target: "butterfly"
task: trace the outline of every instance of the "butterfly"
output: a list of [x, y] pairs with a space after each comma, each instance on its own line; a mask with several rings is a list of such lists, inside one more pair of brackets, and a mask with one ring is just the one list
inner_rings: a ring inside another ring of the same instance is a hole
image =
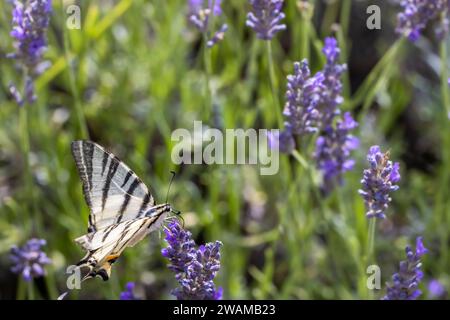
[[166, 203], [157, 205], [147, 187], [136, 174], [113, 154], [94, 142], [82, 140], [72, 141], [71, 148], [82, 183], [84, 197], [90, 210], [87, 234], [79, 237], [74, 241], [88, 252], [85, 257], [79, 261], [77, 265], [80, 269], [83, 276], [83, 280], [99, 276], [105, 281], [109, 279], [112, 265], [127, 247], [132, 247], [144, 238], [147, 234], [160, 228], [170, 213], [180, 214], [173, 210], [170, 204]]

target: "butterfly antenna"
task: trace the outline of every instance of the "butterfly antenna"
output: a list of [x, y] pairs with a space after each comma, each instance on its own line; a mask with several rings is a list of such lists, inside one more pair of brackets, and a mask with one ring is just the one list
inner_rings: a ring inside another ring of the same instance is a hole
[[165, 203], [168, 203], [168, 198], [171, 186], [173, 181], [176, 174], [174, 171], [170, 171], [171, 175], [172, 174], [169, 184], [168, 190], [166, 195], [166, 199]]

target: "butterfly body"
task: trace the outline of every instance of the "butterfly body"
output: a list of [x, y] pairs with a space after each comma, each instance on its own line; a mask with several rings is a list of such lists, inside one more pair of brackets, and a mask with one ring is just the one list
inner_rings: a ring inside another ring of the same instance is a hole
[[144, 238], [147, 234], [160, 228], [167, 216], [173, 210], [169, 204], [161, 204], [157, 205], [145, 185], [136, 174], [115, 156], [105, 150], [100, 146], [90, 141], [73, 141], [72, 146], [72, 151], [83, 185], [83, 191], [86, 202], [90, 209], [88, 233], [74, 240], [87, 251], [86, 256], [77, 263], [83, 276], [83, 280], [98, 275], [104, 280], [109, 280], [112, 265], [126, 248], [133, 246]]

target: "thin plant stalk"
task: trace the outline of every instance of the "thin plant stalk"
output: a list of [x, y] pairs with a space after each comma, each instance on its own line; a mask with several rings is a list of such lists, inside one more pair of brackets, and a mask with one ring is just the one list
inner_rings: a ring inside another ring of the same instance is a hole
[[350, 0], [343, 0], [341, 1], [340, 20], [340, 25], [343, 33], [345, 37], [347, 37], [350, 23], [352, 1]]
[[16, 300], [25, 300], [26, 296], [26, 285], [27, 285], [23, 278], [24, 277], [19, 276], [18, 279], [18, 284], [16, 294]]
[[296, 6], [300, 14], [300, 20], [297, 28], [300, 38], [299, 44], [300, 50], [300, 55], [301, 59], [305, 59], [310, 60], [310, 29], [312, 28], [311, 23], [312, 11], [313, 13], [312, 7], [312, 3], [303, 1], [297, 3]]
[[203, 36], [203, 58], [205, 77], [205, 111], [208, 119], [211, 112], [212, 107], [213, 103], [211, 84], [210, 82], [212, 70], [211, 51], [207, 46], [208, 39], [206, 31]]
[[378, 62], [365, 79], [363, 83], [357, 90], [350, 101], [346, 104], [345, 109], [350, 110], [355, 108], [364, 101], [365, 101], [368, 93], [373, 87], [376, 87], [376, 82], [382, 81], [386, 81], [386, 79], [380, 77], [380, 74], [397, 59], [402, 47], [405, 42], [405, 38], [401, 38], [395, 42]]
[[[23, 162], [24, 170], [24, 180], [25, 192], [27, 199], [25, 203], [25, 211], [29, 213], [30, 218], [29, 221], [35, 221], [34, 198], [34, 189], [31, 169], [29, 160], [30, 152], [30, 144], [28, 116], [28, 105], [26, 104], [21, 106], [19, 112], [19, 122], [21, 142], [22, 153], [24, 164]], [[34, 230], [34, 224], [29, 227], [29, 232], [32, 233], [37, 230]]]
[[211, 51], [207, 44], [208, 43], [209, 29], [213, 24], [214, 15], [214, 11], [216, 0], [213, 0], [211, 4], [210, 10], [210, 14], [207, 20], [206, 25], [206, 30], [203, 34], [203, 59], [205, 75], [205, 105], [206, 119], [209, 119], [212, 110], [213, 102], [213, 95], [211, 85], [212, 63], [211, 55]]
[[[447, 42], [443, 40], [440, 45], [441, 75], [441, 97], [445, 114], [442, 120], [444, 128], [442, 135], [442, 142], [444, 146], [448, 146], [450, 140], [449, 138], [450, 134], [448, 128], [448, 123], [450, 120], [450, 92], [448, 80], [449, 73], [448, 72], [448, 55]], [[447, 198], [446, 188], [441, 188], [437, 195], [436, 210], [443, 216], [439, 219], [438, 217], [437, 227], [441, 225], [442, 221], [446, 221], [446, 216], [448, 211], [445, 202]], [[450, 179], [450, 170], [447, 164], [445, 165], [442, 172], [441, 181], [442, 181], [441, 185], [448, 186]], [[445, 246], [448, 242], [449, 237], [448, 233], [448, 229], [444, 227], [440, 233], [440, 239], [441, 245]], [[450, 157], [450, 153], [449, 148], [444, 147], [442, 150], [442, 162], [448, 164]], [[444, 271], [448, 261], [448, 250], [443, 250], [441, 259], [442, 269]]]
[[[377, 218], [370, 218], [369, 221], [368, 233], [367, 250], [367, 255], [365, 268], [366, 268], [370, 265], [375, 263], [375, 249], [374, 251], [375, 239], [376, 219]], [[368, 297], [369, 299], [373, 299], [373, 290], [368, 288]]]
[[27, 299], [30, 300], [34, 300], [35, 298], [33, 285], [33, 281], [29, 281], [26, 283], [27, 287]]
[[273, 55], [271, 41], [264, 41], [266, 42], [266, 46], [268, 58], [269, 70], [270, 83], [272, 95], [273, 103], [276, 110], [275, 115], [276, 113], [279, 128], [282, 128], [283, 124], [283, 121], [281, 109], [277, 93], [277, 84], [275, 72], [273, 59]]

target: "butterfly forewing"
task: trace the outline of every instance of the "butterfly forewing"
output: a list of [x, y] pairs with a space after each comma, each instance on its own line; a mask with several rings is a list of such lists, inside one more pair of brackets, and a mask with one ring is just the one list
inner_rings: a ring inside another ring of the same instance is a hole
[[155, 205], [155, 202], [145, 185], [137, 175], [114, 155], [107, 151], [97, 144], [90, 141], [79, 141], [72, 142], [72, 151], [83, 185], [83, 190], [86, 201], [90, 209], [89, 224], [89, 232], [103, 229], [115, 224], [142, 217], [147, 209]]

